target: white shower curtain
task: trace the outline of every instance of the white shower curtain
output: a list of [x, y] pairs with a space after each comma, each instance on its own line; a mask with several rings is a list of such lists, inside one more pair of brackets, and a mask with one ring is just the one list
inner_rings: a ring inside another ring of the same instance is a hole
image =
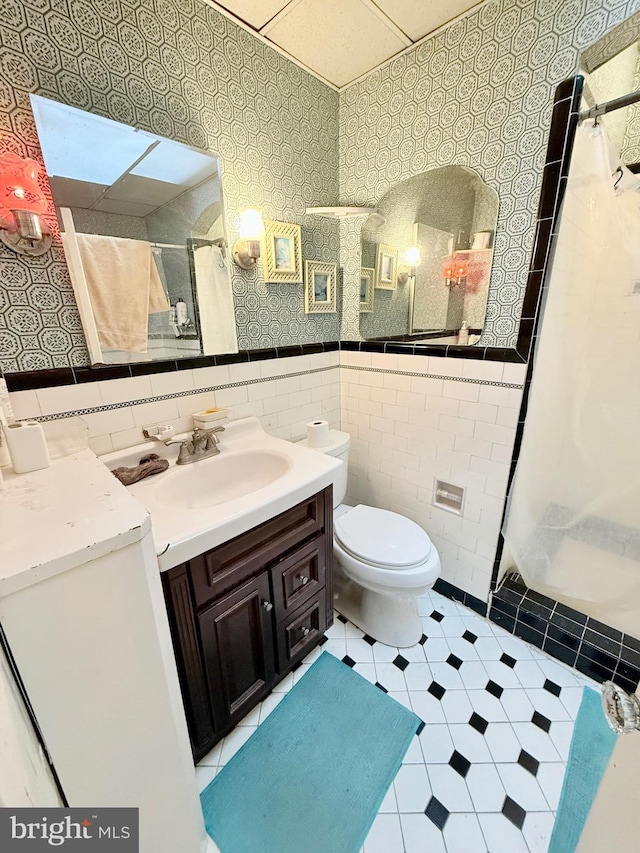
[[203, 354], [233, 353], [238, 351], [232, 286], [225, 259], [219, 246], [206, 244], [194, 250], [194, 262], [196, 286], [201, 327]]
[[636, 192], [615, 193], [605, 132], [589, 122], [578, 129], [535, 358], [535, 366], [523, 442], [505, 522], [506, 556], [521, 574], [528, 586], [619, 629], [640, 638], [640, 195]]

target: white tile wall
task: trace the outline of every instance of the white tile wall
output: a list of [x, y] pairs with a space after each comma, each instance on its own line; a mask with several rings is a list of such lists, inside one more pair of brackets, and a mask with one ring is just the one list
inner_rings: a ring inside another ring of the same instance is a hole
[[[88, 427], [89, 445], [99, 455], [141, 443], [141, 427], [160, 422], [173, 425], [177, 434], [191, 429], [191, 413], [216, 405], [232, 407], [232, 417], [258, 416], [266, 431], [285, 439], [303, 438], [307, 421], [321, 417], [352, 435], [348, 500], [395, 510], [410, 517], [425, 528], [440, 551], [444, 579], [483, 600], [487, 598], [522, 390], [480, 384], [484, 381], [523, 384], [526, 367], [519, 365], [429, 357], [343, 351], [206, 368], [10, 394], [16, 418], [28, 418], [118, 403], [131, 405], [81, 416]], [[462, 486], [466, 491], [463, 517], [432, 506], [435, 477]], [[149, 401], [151, 397], [183, 392], [191, 392], [185, 396]], [[247, 383], [238, 387], [201, 390], [237, 382]], [[457, 382], [454, 377], [479, 381]], [[65, 421], [55, 421], [59, 431]]]
[[[89, 446], [99, 455], [143, 442], [142, 427], [157, 423], [171, 424], [177, 433], [188, 431], [192, 426], [191, 414], [215, 405], [232, 407], [232, 418], [258, 416], [267, 431], [285, 439], [304, 438], [306, 423], [315, 418], [327, 419], [334, 429], [340, 426], [339, 352], [332, 352], [297, 357], [174, 372], [163, 374], [11, 393], [15, 417], [21, 419], [62, 413], [120, 403], [131, 403], [121, 408], [81, 415], [88, 428]], [[247, 382], [243, 386], [205, 391], [200, 390], [212, 386], [223, 386], [236, 382]], [[185, 392], [193, 392], [184, 396], [148, 401], [152, 397]], [[59, 430], [64, 423], [62, 419], [55, 422]], [[268, 382], [257, 382], [264, 377], [272, 377]], [[300, 375], [283, 378], [288, 372]], [[304, 371], [321, 370], [317, 374]]]
[[[348, 501], [365, 503], [403, 513], [424, 527], [440, 551], [443, 579], [482, 599], [487, 599], [522, 391], [498, 386], [482, 385], [481, 381], [522, 384], [526, 375], [524, 365], [430, 357], [401, 356], [342, 351], [341, 356], [341, 427], [353, 436]], [[463, 516], [458, 516], [431, 505], [436, 477], [466, 488]], [[401, 370], [402, 374], [373, 372], [370, 368], [384, 371]], [[453, 376], [478, 381], [456, 382]], [[422, 378], [416, 373], [433, 374]]]

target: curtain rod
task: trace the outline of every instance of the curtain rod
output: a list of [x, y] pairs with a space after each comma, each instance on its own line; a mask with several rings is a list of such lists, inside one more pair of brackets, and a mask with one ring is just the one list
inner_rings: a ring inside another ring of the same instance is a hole
[[592, 118], [595, 118], [612, 111], [631, 105], [640, 101], [640, 89], [615, 99], [598, 104], [588, 110], [584, 111], [579, 114], [579, 122]]

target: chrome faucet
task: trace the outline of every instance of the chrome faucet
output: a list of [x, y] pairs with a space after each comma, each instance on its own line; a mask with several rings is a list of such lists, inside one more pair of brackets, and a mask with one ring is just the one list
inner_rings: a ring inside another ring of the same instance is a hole
[[176, 464], [181, 465], [188, 464], [217, 455], [220, 451], [218, 446], [220, 440], [217, 434], [224, 431], [225, 428], [220, 425], [208, 430], [203, 430], [197, 427], [193, 431], [191, 439], [182, 440], [178, 439], [168, 440], [163, 443], [167, 446], [174, 444], [180, 444], [180, 447]]

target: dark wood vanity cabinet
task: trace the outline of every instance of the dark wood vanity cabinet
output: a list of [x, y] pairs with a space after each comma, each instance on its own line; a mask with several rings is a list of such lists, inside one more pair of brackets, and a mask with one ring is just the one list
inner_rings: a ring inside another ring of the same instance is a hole
[[194, 759], [198, 760], [239, 722], [319, 641], [332, 621], [332, 566], [333, 560], [332, 491], [330, 487], [270, 520], [216, 548], [161, 574]]

